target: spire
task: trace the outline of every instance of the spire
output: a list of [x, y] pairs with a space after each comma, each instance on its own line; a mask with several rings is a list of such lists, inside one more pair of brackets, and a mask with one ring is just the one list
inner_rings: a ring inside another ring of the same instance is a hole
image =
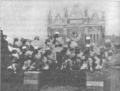
[[65, 6], [64, 11], [64, 17], [67, 18], [68, 18], [68, 10]]
[[98, 23], [99, 22], [99, 18], [97, 12], [94, 12], [91, 19], [90, 23]]
[[85, 18], [84, 23], [87, 24], [89, 23], [90, 19], [88, 15], [88, 8], [86, 7], [84, 11]]
[[50, 9], [48, 16], [48, 24], [52, 24], [52, 18], [51, 11]]
[[105, 22], [105, 12], [102, 12], [101, 22]]
[[85, 13], [85, 17], [88, 17], [88, 8], [86, 6], [84, 13]]

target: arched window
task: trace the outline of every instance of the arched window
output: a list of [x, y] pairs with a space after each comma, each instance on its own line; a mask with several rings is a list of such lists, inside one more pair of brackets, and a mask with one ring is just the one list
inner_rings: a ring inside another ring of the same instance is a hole
[[92, 42], [92, 33], [90, 36]]
[[94, 39], [93, 39], [95, 43], [95, 33], [94, 35]]
[[99, 42], [99, 35], [97, 33], [97, 42]]
[[94, 42], [94, 37], [92, 33], [92, 42]]

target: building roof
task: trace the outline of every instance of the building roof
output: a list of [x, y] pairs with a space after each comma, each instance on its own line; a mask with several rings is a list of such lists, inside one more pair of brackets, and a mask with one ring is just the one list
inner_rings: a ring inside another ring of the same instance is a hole
[[84, 18], [80, 8], [78, 7], [74, 7], [72, 10], [69, 18], [73, 18], [71, 19], [78, 18]]
[[56, 25], [62, 24], [63, 22], [63, 21], [59, 13], [57, 13], [57, 16], [56, 14], [54, 21], [52, 22]]
[[[63, 12], [59, 13], [56, 14], [55, 17], [51, 16], [51, 15], [50, 13], [48, 17], [52, 20], [49, 21], [53, 21], [51, 25], [61, 25], [68, 24], [67, 20], [70, 19], [68, 20], [73, 19], [73, 20], [76, 19], [76, 20], [79, 19], [77, 20], [83, 19], [84, 22], [81, 24], [91, 24], [96, 25], [97, 24], [101, 24], [105, 23], [105, 12], [101, 11], [90, 11], [88, 8], [83, 10], [83, 13], [81, 10], [79, 7], [80, 6], [74, 6], [72, 10], [70, 11], [66, 6], [63, 10]], [[61, 14], [63, 14], [63, 15], [61, 18]]]
[[90, 24], [95, 24], [99, 22], [99, 20], [98, 13], [96, 12], [94, 12], [90, 20]]

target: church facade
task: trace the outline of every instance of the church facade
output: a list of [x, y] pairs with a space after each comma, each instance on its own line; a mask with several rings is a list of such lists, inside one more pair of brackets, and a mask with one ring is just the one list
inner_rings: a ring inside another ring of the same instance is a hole
[[[48, 29], [47, 27], [48, 36], [53, 36], [55, 32], [59, 32], [62, 37], [63, 37], [63, 38], [65, 42], [67, 38], [77, 41], [80, 46], [85, 46], [86, 38], [88, 36], [90, 37], [90, 41], [91, 43], [95, 43], [97, 45], [102, 45], [104, 41], [105, 29], [105, 13], [103, 12], [93, 12], [90, 17], [90, 13], [88, 12], [92, 12], [87, 10], [89, 9], [86, 9], [83, 11], [80, 10], [80, 8], [73, 7], [72, 11], [68, 11], [67, 7], [66, 9], [65, 7], [63, 12], [64, 16], [62, 18], [60, 13], [57, 13], [54, 19], [53, 19], [51, 10], [48, 16]], [[69, 12], [71, 13], [68, 13]]]

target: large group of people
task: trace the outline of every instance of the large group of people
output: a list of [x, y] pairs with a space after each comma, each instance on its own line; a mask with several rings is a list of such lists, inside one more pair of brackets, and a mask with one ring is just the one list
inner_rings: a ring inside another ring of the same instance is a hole
[[[65, 40], [67, 41], [65, 43], [62, 38], [59, 33], [60, 32], [56, 32], [52, 37], [50, 36], [46, 38], [45, 42], [44, 42], [37, 36], [32, 40], [21, 38], [22, 39], [16, 38], [14, 38], [14, 42], [12, 44], [7, 42], [6, 43], [7, 47], [4, 46], [3, 48], [8, 48], [9, 58], [8, 60], [10, 64], [8, 65], [6, 69], [9, 70], [13, 70], [14, 73], [16, 73], [20, 70], [27, 71], [34, 71], [51, 70], [88, 70], [92, 72], [96, 70], [98, 70], [106, 68], [107, 63], [108, 63], [113, 52], [113, 51], [108, 50], [105, 46], [102, 46], [98, 48], [94, 45], [96, 44], [86, 45], [84, 52], [83, 50], [82, 52], [82, 48], [78, 45], [76, 41], [69, 39]], [[4, 38], [5, 40], [5, 35]], [[107, 42], [109, 42], [108, 40]]]

